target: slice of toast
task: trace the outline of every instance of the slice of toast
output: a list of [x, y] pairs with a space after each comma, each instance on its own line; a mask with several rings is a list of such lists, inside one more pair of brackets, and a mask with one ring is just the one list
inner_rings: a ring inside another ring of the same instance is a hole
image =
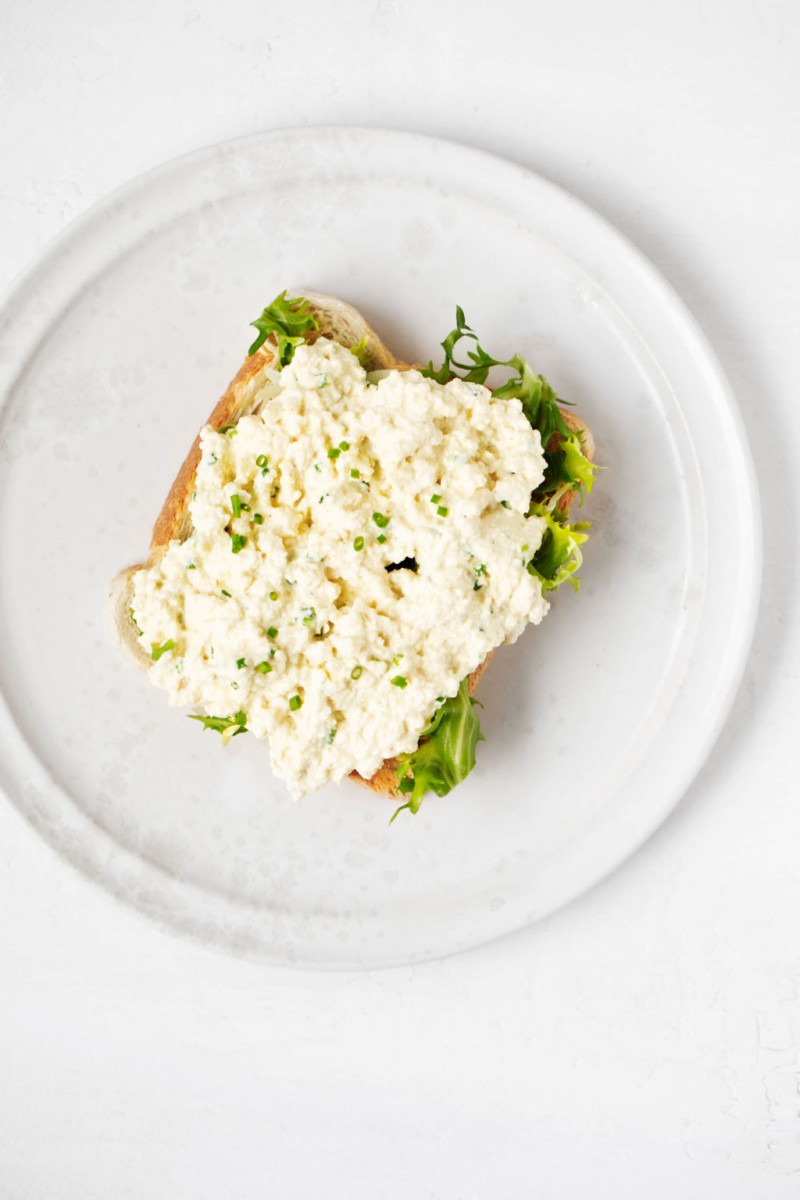
[[[112, 634], [122, 653], [142, 669], [148, 669], [150, 660], [139, 641], [131, 613], [134, 575], [139, 571], [151, 567], [164, 553], [172, 540], [185, 541], [191, 533], [189, 505], [200, 455], [200, 442], [198, 434], [172, 485], [154, 526], [147, 561], [122, 570], [112, 581], [108, 594], [106, 612]], [[362, 359], [369, 371], [385, 369], [408, 370], [414, 366], [395, 358], [362, 316], [352, 307], [339, 299], [311, 291], [287, 292], [288, 298], [306, 298], [319, 327], [306, 336], [310, 342], [321, 336], [328, 337], [345, 346], [355, 346], [363, 341], [366, 349]], [[275, 342], [271, 338], [253, 354], [248, 356], [205, 423], [216, 429], [235, 423], [242, 417], [258, 411], [262, 404], [265, 369], [277, 367]], [[378, 793], [394, 798], [398, 796], [397, 759], [387, 759], [369, 780], [353, 771], [351, 778]], [[561, 410], [564, 421], [570, 429], [580, 433], [586, 455], [591, 459], [594, 453], [594, 442], [588, 426], [569, 411]], [[469, 677], [469, 691], [472, 695], [491, 658], [491, 653]]]

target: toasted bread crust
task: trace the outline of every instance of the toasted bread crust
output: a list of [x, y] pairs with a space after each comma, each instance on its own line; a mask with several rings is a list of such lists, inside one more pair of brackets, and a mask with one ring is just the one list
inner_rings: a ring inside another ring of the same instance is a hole
[[[181, 540], [188, 535], [188, 506], [200, 457], [200, 436], [199, 431], [186, 457], [179, 470], [153, 528], [150, 549], [150, 560], [157, 558], [168, 546], [171, 540]], [[266, 344], [255, 353], [247, 357], [209, 417], [206, 423], [216, 429], [236, 422], [246, 411], [243, 402], [246, 392], [245, 385], [265, 367], [274, 361], [274, 346]]]
[[[107, 595], [106, 614], [108, 624], [121, 652], [144, 670], [150, 661], [139, 644], [131, 616], [133, 581], [137, 572], [150, 566], [162, 555], [173, 540], [184, 540], [190, 533], [189, 504], [200, 454], [200, 437], [198, 433], [175, 478], [153, 528], [148, 560], [121, 571], [112, 581]], [[290, 298], [304, 296], [320, 326], [310, 338], [328, 336], [344, 345], [355, 345], [365, 339], [368, 369], [411, 369], [411, 365], [395, 358], [357, 310], [341, 300], [312, 291], [288, 292]], [[244, 362], [205, 423], [216, 429], [236, 422], [253, 409], [253, 390], [248, 386], [266, 367], [275, 365], [275, 346], [271, 338]], [[349, 778], [377, 793], [396, 800], [398, 794], [397, 758], [385, 761], [370, 779], [366, 779], [354, 771]], [[594, 441], [588, 426], [571, 412], [561, 409], [564, 420], [570, 430], [580, 433], [588, 458], [594, 457]], [[473, 695], [494, 651], [469, 676], [469, 694]], [[574, 493], [566, 498], [566, 508], [571, 502]]]

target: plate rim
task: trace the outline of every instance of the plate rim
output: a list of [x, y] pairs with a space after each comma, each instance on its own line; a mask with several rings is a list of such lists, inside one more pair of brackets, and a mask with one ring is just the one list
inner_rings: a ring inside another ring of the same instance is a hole
[[[521, 182], [544, 188], [557, 203], [572, 205], [581, 219], [595, 225], [666, 306], [684, 341], [709, 375], [709, 385], [724, 408], [739, 457], [744, 490], [737, 498], [749, 517], [745, 540], [750, 553], [751, 569], [746, 594], [737, 597], [738, 607], [732, 622], [732, 650], [716, 683], [717, 701], [704, 735], [698, 738], [674, 785], [659, 802], [648, 807], [647, 818], [618, 851], [603, 852], [601, 866], [591, 871], [589, 877], [540, 910], [501, 921], [495, 931], [478, 930], [451, 948], [437, 948], [423, 954], [376, 954], [374, 945], [369, 960], [345, 955], [333, 961], [306, 952], [295, 959], [284, 947], [235, 945], [202, 929], [203, 922], [153, 910], [144, 899], [140, 903], [119, 885], [116, 869], [137, 865], [156, 886], [206, 897], [208, 892], [192, 881], [174, 879], [166, 869], [139, 857], [70, 803], [80, 821], [92, 825], [95, 838], [107, 843], [104, 854], [96, 855], [93, 868], [82, 855], [60, 842], [49, 821], [18, 801], [0, 776], [0, 791], [28, 827], [36, 830], [57, 856], [100, 890], [173, 935], [186, 936], [205, 947], [274, 965], [329, 970], [367, 970], [425, 961], [464, 952], [515, 933], [591, 891], [639, 850], [681, 801], [707, 759], [729, 717], [750, 655], [759, 607], [762, 572], [762, 522], [757, 476], [745, 428], [732, 388], [705, 333], [679, 293], [635, 244], [604, 216], [567, 189], [519, 162], [458, 141], [416, 132], [358, 125], [320, 125], [262, 130], [202, 146], [162, 162], [134, 176], [96, 200], [49, 239], [11, 281], [0, 298], [0, 336], [14, 327], [15, 304], [42, 274], [58, 269], [57, 256], [96, 228], [98, 221], [140, 191], [145, 196], [159, 181], [227, 152], [235, 155], [239, 149], [289, 137], [315, 141], [348, 138], [424, 144], [445, 154], [456, 154], [493, 170], [516, 171]], [[32, 357], [28, 347], [11, 357], [12, 372], [4, 383], [0, 378], [0, 409]], [[35, 757], [17, 723], [11, 719], [25, 750]], [[55, 805], [62, 803], [63, 789], [56, 783]], [[581, 837], [596, 824], [594, 818], [581, 830]]]

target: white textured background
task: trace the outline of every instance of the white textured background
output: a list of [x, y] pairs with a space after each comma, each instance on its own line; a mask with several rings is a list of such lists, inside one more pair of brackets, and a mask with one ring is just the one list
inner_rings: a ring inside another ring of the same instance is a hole
[[705, 328], [738, 393], [759, 470], [765, 514], [766, 564], [762, 611], [751, 662], [731, 721], [706, 767], [674, 817], [634, 860], [583, 900], [534, 929], [458, 960], [371, 975], [300, 975], [229, 961], [160, 934], [76, 878], [0, 803], [0, 1200], [273, 1197], [613, 1200], [793, 1200], [800, 1195], [800, 627], [798, 619], [797, 520], [800, 495], [800, 11], [791, 0], [673, 0], [672, 4], [419, 0], [286, 4], [265, 0], [162, 0], [157, 4], [4, 0], [0, 19], [0, 286], [87, 204], [143, 169], [211, 141], [268, 127], [310, 123], [362, 123], [414, 129], [479, 145], [529, 165], [575, 192], [622, 228], [678, 288]]

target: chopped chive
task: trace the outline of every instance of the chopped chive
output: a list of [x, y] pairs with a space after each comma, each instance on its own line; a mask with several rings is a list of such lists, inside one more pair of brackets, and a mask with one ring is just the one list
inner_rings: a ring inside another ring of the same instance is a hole
[[268, 470], [269, 459], [265, 454], [261, 454], [256, 457], [256, 465], [264, 471]]
[[303, 615], [302, 620], [303, 626], [309, 627], [316, 614], [314, 607], [309, 607], [302, 610]]
[[297, 711], [302, 705], [302, 700], [299, 695], [295, 695], [290, 698], [289, 703], [289, 709], [292, 711]]
[[232, 545], [232, 554], [238, 554], [247, 543], [247, 537], [239, 534], [233, 534], [231, 539]]
[[351, 679], [356, 680], [360, 678], [363, 672], [363, 668], [359, 665], [356, 665], [351, 672]]
[[232, 689], [237, 690], [238, 690], [239, 686], [238, 682], [233, 681], [230, 685]]
[[364, 540], [363, 536], [358, 536], [354, 541], [353, 546], [354, 550], [358, 552], [363, 550], [364, 544]]
[[246, 658], [239, 658], [237, 661], [237, 669], [243, 669], [246, 665]]
[[345, 441], [341, 441], [338, 448], [342, 451], [346, 451], [349, 450], [350, 446], [349, 442]]
[[221, 594], [229, 598], [231, 598], [231, 593], [226, 590], [225, 588], [221, 589]]
[[260, 662], [262, 663], [257, 664], [255, 669], [262, 674], [266, 674], [271, 672], [272, 668], [270, 664], [265, 661]]
[[218, 433], [222, 434], [226, 434], [230, 437], [234, 436], [238, 431], [235, 424], [227, 424], [222, 426], [218, 428]]
[[360, 472], [357, 468], [352, 468], [350, 472], [351, 478], [358, 479], [360, 478]]
[[503, 507], [507, 509], [511, 509], [511, 504], [507, 500], [503, 500], [500, 502]]
[[379, 534], [376, 539], [377, 542], [382, 544], [387, 541], [387, 537], [383, 534]]
[[521, 548], [521, 552], [526, 552], [529, 548], [529, 546], [526, 542]]
[[405, 689], [407, 686], [407, 680], [402, 676], [398, 675], [393, 678], [390, 682], [395, 686], [401, 689]]
[[274, 627], [271, 626], [267, 631], [267, 634], [269, 638], [273, 639], [277, 636], [278, 630]]
[[239, 517], [241, 514], [243, 506], [240, 496], [237, 494], [232, 494], [230, 498], [231, 509], [234, 517]]
[[129, 609], [129, 615], [132, 622], [137, 632], [137, 636], [142, 636], [143, 631], [137, 623], [133, 607], [131, 606]]
[[259, 525], [263, 524], [264, 517], [261, 513], [257, 512], [253, 514], [253, 520], [255, 524]]
[[441, 496], [438, 494], [433, 494], [430, 498], [430, 502], [433, 504], [439, 504], [441, 500]]
[[187, 570], [191, 570], [196, 569], [196, 564], [192, 563], [188, 563], [186, 567]]
[[275, 591], [270, 591], [269, 596], [270, 600], [275, 601], [278, 599], [278, 593]]
[[447, 517], [449, 513], [449, 510], [446, 506], [440, 505], [437, 508], [437, 515], [443, 518]]
[[153, 661], [158, 661], [163, 654], [175, 648], [175, 643], [171, 638], [160, 645], [156, 643], [151, 643], [151, 657]]
[[380, 528], [384, 528], [388, 525], [390, 518], [378, 512], [372, 514], [373, 522]]
[[338, 458], [341, 452], [338, 447], [332, 447], [328, 449], [327, 454], [327, 458], [334, 460]]
[[330, 729], [326, 738], [326, 744], [332, 744], [336, 735], [337, 729], [338, 728], [334, 727]]

